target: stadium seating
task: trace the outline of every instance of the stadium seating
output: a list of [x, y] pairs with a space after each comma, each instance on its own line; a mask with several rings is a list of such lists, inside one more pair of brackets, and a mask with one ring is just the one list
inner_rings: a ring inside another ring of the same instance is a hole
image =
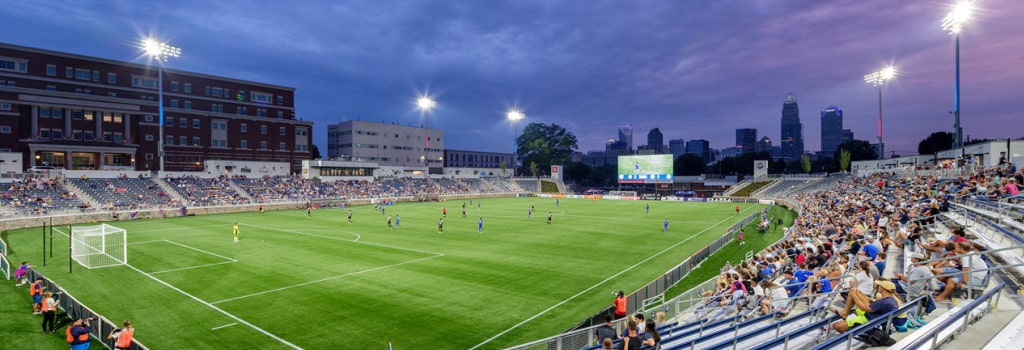
[[46, 179], [28, 179], [12, 181], [7, 189], [0, 192], [0, 203], [12, 209], [25, 214], [43, 215], [62, 210], [85, 208], [84, 203], [73, 193], [68, 190], [58, 178]]
[[149, 178], [122, 178], [105, 179], [83, 178], [69, 180], [82, 191], [96, 202], [105, 210], [117, 210], [147, 208], [159, 205], [176, 206], [181, 205], [180, 201], [168, 195], [156, 182]]

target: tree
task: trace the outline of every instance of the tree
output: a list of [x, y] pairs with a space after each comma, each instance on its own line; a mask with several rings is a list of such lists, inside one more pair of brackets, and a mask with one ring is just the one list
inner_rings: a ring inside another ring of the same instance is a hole
[[565, 174], [566, 178], [572, 181], [579, 183], [583, 183], [587, 181], [591, 175], [592, 170], [589, 166], [582, 162], [572, 162], [566, 166], [565, 170]]
[[538, 177], [538, 165], [536, 161], [531, 161], [529, 166], [532, 176], [536, 177], [537, 175]]
[[[517, 154], [524, 164], [531, 164], [531, 170], [536, 162], [536, 168], [549, 169], [551, 165], [564, 165], [570, 163], [572, 152], [577, 149], [577, 140], [576, 136], [557, 124], [529, 123], [517, 139], [518, 148]], [[534, 170], [534, 176], [538, 174]]]
[[507, 170], [507, 165], [505, 160], [503, 159], [500, 163], [500, 167], [502, 176], [504, 176], [506, 174]]
[[807, 154], [803, 154], [801, 157], [800, 162], [801, 168], [804, 172], [809, 174], [811, 171], [811, 163], [810, 158]]
[[918, 154], [925, 155], [938, 153], [940, 151], [951, 149], [954, 141], [954, 137], [953, 133], [940, 131], [941, 132], [935, 132], [930, 135], [921, 141], [918, 146]]
[[311, 159], [321, 159], [321, 154], [319, 149], [316, 144], [312, 144], [310, 149], [311, 151]]
[[846, 172], [851, 162], [851, 155], [850, 151], [845, 149], [841, 149], [839, 153], [839, 161], [840, 169], [844, 172]]
[[860, 140], [852, 140], [838, 146], [834, 154], [832, 159], [838, 160], [840, 155], [840, 150], [848, 150], [850, 153], [850, 157], [851, 161], [872, 160], [878, 159], [878, 155], [875, 150], [875, 149], [868, 141]]
[[690, 176], [702, 174], [705, 170], [705, 163], [702, 157], [691, 153], [678, 156], [674, 163], [674, 174], [678, 176]]

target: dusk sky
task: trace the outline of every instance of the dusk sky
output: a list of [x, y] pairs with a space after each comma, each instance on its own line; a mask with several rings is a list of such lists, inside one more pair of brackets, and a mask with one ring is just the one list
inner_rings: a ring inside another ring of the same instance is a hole
[[[668, 139], [710, 139], [712, 149], [734, 146], [736, 128], [755, 128], [778, 145], [782, 103], [790, 91], [798, 98], [807, 151], [820, 150], [819, 111], [828, 106], [838, 106], [845, 111], [844, 127], [853, 130], [856, 138], [876, 142], [878, 89], [863, 82], [863, 76], [892, 62], [898, 69], [897, 79], [883, 90], [886, 150], [906, 155], [916, 153], [917, 143], [934, 131], [953, 131], [954, 37], [941, 29], [940, 21], [952, 7], [952, 0], [897, 1], [879, 0], [568, 1], [526, 0], [506, 1], [144, 1], [15, 0], [6, 2], [0, 17], [1, 42], [145, 64], [136, 46], [141, 37], [151, 35], [182, 48], [182, 56], [167, 63], [169, 68], [295, 87], [297, 117], [315, 122], [314, 141], [326, 154], [326, 125], [351, 119], [419, 125], [421, 121], [413, 102], [419, 93], [428, 92], [439, 102], [427, 125], [446, 130], [446, 148], [512, 152], [513, 129], [504, 113], [517, 106], [528, 116], [518, 127], [530, 122], [557, 123], [579, 136], [579, 151], [602, 149], [619, 125], [632, 124], [635, 144], [645, 143], [648, 130], [658, 126]], [[965, 138], [1024, 137], [1024, 0], [982, 0], [961, 35], [962, 122]]]

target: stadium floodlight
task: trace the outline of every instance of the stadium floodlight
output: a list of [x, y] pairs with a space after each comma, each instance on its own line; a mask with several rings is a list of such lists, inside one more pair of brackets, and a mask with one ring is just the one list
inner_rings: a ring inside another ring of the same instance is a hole
[[953, 148], [963, 148], [962, 135], [963, 135], [960, 123], [960, 49], [960, 34], [964, 25], [969, 21], [973, 12], [973, 4], [969, 1], [961, 1], [954, 6], [952, 11], [946, 15], [942, 21], [942, 29], [955, 35], [955, 73], [954, 112], [955, 121], [954, 128], [955, 135]]
[[424, 173], [424, 178], [429, 178], [429, 130], [427, 126], [428, 115], [437, 105], [436, 101], [429, 96], [423, 95], [416, 100], [416, 104], [420, 111], [423, 119], [423, 124], [425, 131], [425, 143], [423, 160], [425, 168]]
[[890, 65], [885, 67], [880, 70], [864, 76], [865, 82], [878, 87], [878, 129], [879, 159], [884, 159], [883, 127], [882, 118], [882, 86], [889, 80], [893, 79], [896, 74], [896, 70], [894, 66]]
[[147, 37], [140, 42], [140, 47], [146, 55], [158, 62], [158, 96], [159, 132], [158, 147], [159, 169], [161, 175], [164, 171], [165, 156], [164, 145], [164, 110], [163, 93], [162, 76], [163, 64], [167, 62], [168, 58], [175, 57], [180, 57], [181, 52], [180, 48], [172, 46], [164, 42], [158, 41]]
[[513, 178], [516, 174], [516, 170], [518, 166], [518, 128], [517, 122], [525, 118], [525, 114], [520, 111], [516, 110], [512, 110], [507, 113], [507, 117], [513, 125], [514, 129], [514, 136], [513, 169]]

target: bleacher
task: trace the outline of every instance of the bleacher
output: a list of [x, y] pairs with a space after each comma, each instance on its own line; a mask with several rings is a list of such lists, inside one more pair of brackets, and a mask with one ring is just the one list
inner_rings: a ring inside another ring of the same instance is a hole
[[108, 178], [104, 179], [84, 178], [68, 180], [99, 204], [101, 209], [108, 210], [117, 210], [147, 208], [160, 205], [171, 206], [179, 206], [180, 202], [167, 194], [156, 182], [149, 178]]
[[538, 183], [538, 179], [515, 179], [514, 181], [516, 185], [518, 185], [523, 191], [530, 192], [539, 192]]
[[58, 178], [46, 179], [28, 179], [12, 181], [4, 190], [0, 191], [0, 203], [9, 208], [24, 214], [41, 215], [51, 213], [55, 211], [84, 208], [84, 203], [73, 193], [66, 188]]
[[219, 178], [203, 178], [187, 176], [163, 178], [163, 180], [181, 196], [188, 204], [196, 206], [230, 205], [247, 204], [249, 199], [237, 192], [228, 183], [229, 180], [223, 177]]

